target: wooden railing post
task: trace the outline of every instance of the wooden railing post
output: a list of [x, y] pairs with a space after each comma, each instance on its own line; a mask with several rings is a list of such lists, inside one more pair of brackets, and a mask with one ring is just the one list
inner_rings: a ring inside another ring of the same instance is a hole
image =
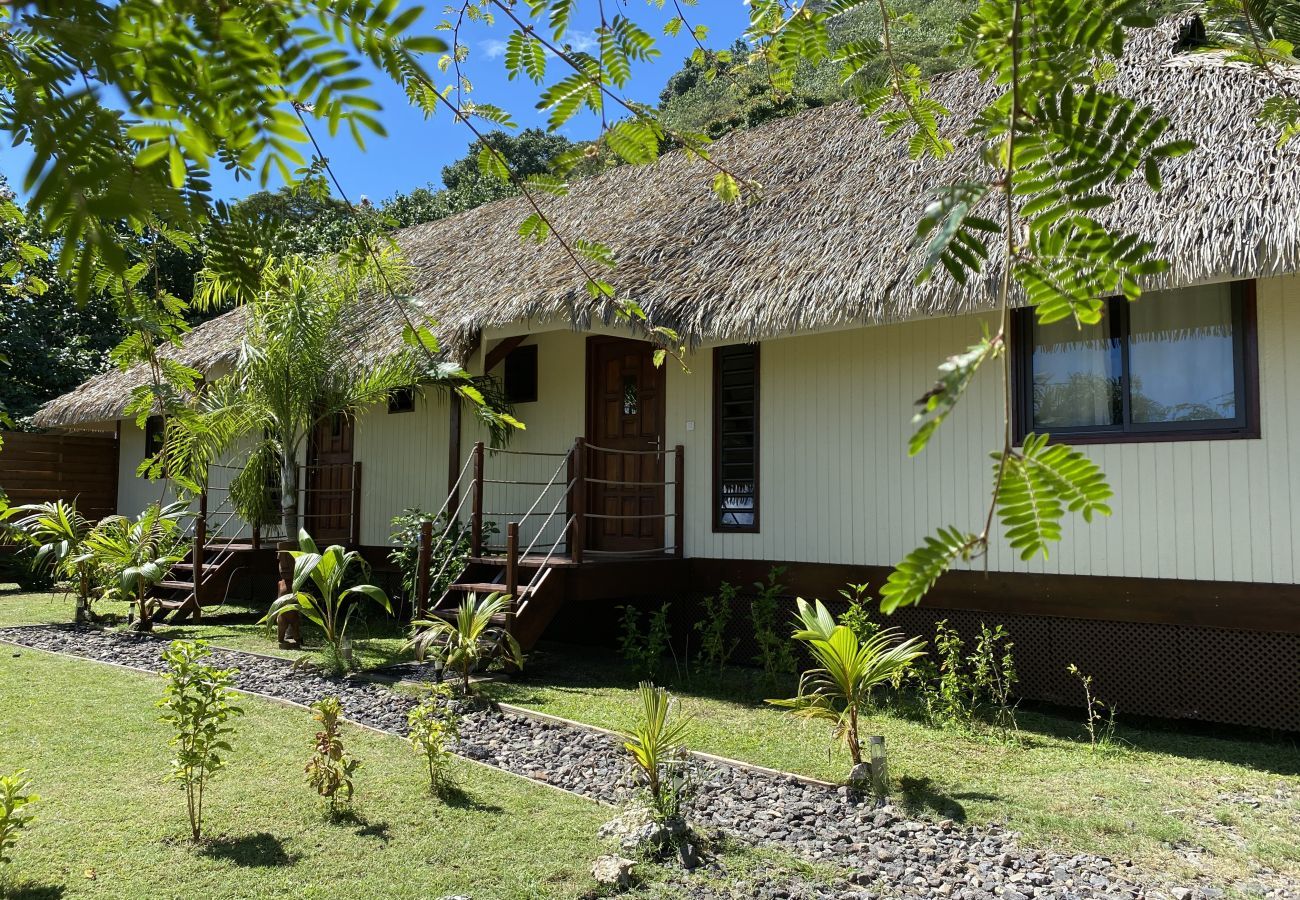
[[201, 603], [200, 591], [203, 579], [204, 553], [207, 541], [207, 495], [205, 491], [199, 493], [199, 511], [195, 521], [194, 539], [192, 554], [192, 575], [195, 601]]
[[484, 457], [484, 443], [480, 441], [475, 443], [473, 453], [473, 493], [471, 517], [472, 521], [472, 557], [482, 557], [482, 536]]
[[586, 490], [586, 475], [587, 453], [585, 438], [579, 437], [575, 440], [574, 457], [574, 506], [571, 540], [571, 555], [575, 564], [581, 564], [583, 557], [583, 550], [585, 538], [585, 512], [587, 503]]
[[350, 541], [353, 548], [361, 545], [361, 525], [360, 518], [362, 465], [360, 461], [355, 461], [353, 465], [350, 508]]
[[511, 598], [513, 607], [517, 609], [519, 604], [518, 591], [518, 564], [519, 524], [515, 522], [507, 523], [506, 546], [505, 580], [506, 592]]
[[261, 525], [255, 525], [252, 530], [252, 550], [257, 551], [261, 549]]
[[432, 535], [433, 521], [421, 521], [418, 547], [414, 610], [415, 618], [422, 619], [427, 617], [430, 590], [431, 586], [430, 580], [432, 559]]
[[674, 449], [674, 508], [674, 556], [681, 559], [684, 555], [684, 529], [685, 523], [684, 508], [684, 446], [679, 444]]

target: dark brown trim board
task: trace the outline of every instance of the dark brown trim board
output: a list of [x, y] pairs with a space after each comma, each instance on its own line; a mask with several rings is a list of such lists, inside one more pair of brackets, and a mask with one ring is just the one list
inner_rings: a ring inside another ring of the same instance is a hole
[[[760, 419], [761, 395], [761, 344], [755, 343], [744, 345], [727, 345], [714, 348], [712, 360], [713, 372], [712, 397], [712, 442], [710, 510], [711, 525], [714, 533], [760, 533], [761, 466], [760, 451], [761, 424]], [[752, 522], [748, 524], [727, 524], [722, 521], [722, 486], [724, 482], [722, 437], [725, 412], [723, 406], [722, 364], [728, 353], [739, 348], [752, 355], [754, 383], [753, 387], [752, 444], [753, 475]]]
[[[952, 571], [944, 575], [923, 602], [923, 607], [1021, 615], [1035, 615], [1136, 623], [1184, 625], [1300, 635], [1300, 585], [1095, 576]], [[833, 600], [847, 583], [868, 583], [874, 593], [891, 571], [890, 567], [772, 561], [692, 558], [691, 582], [701, 590], [713, 590], [723, 581], [744, 586], [764, 579], [773, 565], [787, 568], [782, 580], [792, 595]]]

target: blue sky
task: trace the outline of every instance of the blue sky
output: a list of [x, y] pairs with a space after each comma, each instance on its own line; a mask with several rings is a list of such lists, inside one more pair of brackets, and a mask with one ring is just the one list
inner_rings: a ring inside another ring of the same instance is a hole
[[[313, 129], [344, 189], [355, 202], [363, 194], [377, 202], [394, 194], [431, 183], [441, 188], [440, 172], [443, 165], [463, 156], [472, 137], [464, 125], [455, 125], [445, 110], [430, 120], [408, 105], [404, 94], [380, 73], [370, 71], [374, 85], [369, 93], [385, 107], [380, 116], [388, 133], [386, 138], [367, 135], [365, 150], [359, 149], [345, 128], [331, 140], [323, 123]], [[472, 53], [462, 69], [473, 85], [472, 99], [507, 109], [520, 127], [545, 126], [545, 115], [535, 109], [540, 87], [525, 80], [508, 81], [502, 57], [512, 24], [502, 15], [494, 26], [471, 22], [462, 29], [462, 38]], [[662, 34], [664, 22], [671, 18], [671, 2], [662, 10], [646, 0], [613, 0], [612, 5], [655, 36], [662, 56], [652, 62], [637, 64], [625, 95], [640, 102], [655, 103], [662, 86], [695, 47], [685, 30], [674, 39]], [[749, 11], [743, 0], [703, 0], [695, 7], [684, 6], [689, 22], [709, 26], [708, 47], [727, 47], [744, 31]], [[565, 39], [576, 49], [590, 49], [596, 2], [583, 2], [579, 6], [586, 16], [577, 20]], [[242, 197], [259, 189], [257, 182], [235, 181], [227, 172], [213, 172], [213, 190], [220, 197]], [[28, 156], [20, 150], [0, 148], [0, 169], [9, 175], [12, 186], [20, 184]], [[599, 123], [588, 115], [567, 124], [560, 132], [574, 141], [595, 136]], [[441, 0], [426, 0], [424, 18], [410, 30], [430, 34], [443, 18]], [[280, 182], [273, 176], [268, 188], [277, 188]], [[436, 72], [435, 59], [430, 59], [430, 70]], [[447, 74], [438, 83], [451, 81]]]

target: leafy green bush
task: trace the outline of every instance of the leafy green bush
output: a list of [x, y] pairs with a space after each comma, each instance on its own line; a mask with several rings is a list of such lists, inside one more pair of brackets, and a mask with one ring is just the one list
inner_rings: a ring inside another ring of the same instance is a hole
[[640, 707], [638, 721], [631, 729], [621, 732], [626, 750], [643, 779], [650, 811], [660, 824], [681, 820], [681, 807], [686, 795], [686, 752], [681, 743], [687, 724], [685, 719], [673, 720], [676, 703], [667, 690], [644, 680], [639, 687]]
[[40, 800], [39, 796], [29, 791], [31, 783], [23, 769], [12, 774], [0, 776], [0, 865], [8, 865], [12, 860], [8, 853], [17, 845], [17, 833], [34, 819], [34, 812], [29, 808]]
[[519, 644], [507, 629], [493, 624], [491, 619], [507, 611], [510, 598], [496, 591], [481, 599], [472, 593], [462, 601], [453, 622], [438, 618], [412, 621], [414, 635], [404, 647], [415, 649], [418, 659], [424, 659], [431, 651], [459, 676], [462, 696], [471, 695], [470, 677], [475, 670], [502, 655], [516, 666], [523, 666], [523, 657]]
[[[432, 576], [442, 574], [430, 583], [430, 599], [436, 602], [464, 569], [471, 552], [471, 532], [459, 522], [452, 523], [449, 530], [446, 514], [435, 514], [426, 512], [417, 507], [409, 507], [391, 520], [391, 541], [394, 546], [388, 557], [400, 572], [404, 596], [412, 600], [413, 608], [418, 576], [419, 543], [421, 526], [426, 521], [432, 524], [433, 541], [431, 546]], [[484, 543], [490, 543], [499, 530], [497, 523], [489, 518], [482, 522]]]
[[206, 642], [173, 641], [163, 652], [165, 688], [164, 696], [158, 705], [166, 711], [160, 720], [174, 729], [170, 745], [176, 749], [169, 778], [184, 785], [192, 837], [197, 842], [202, 832], [205, 787], [226, 764], [223, 755], [232, 752], [228, 737], [236, 730], [228, 723], [244, 711], [232, 703], [235, 669], [218, 669], [203, 660], [211, 654]]
[[134, 603], [136, 607], [137, 628], [142, 631], [151, 631], [155, 602], [147, 595], [150, 589], [165, 579], [172, 567], [184, 557], [186, 540], [181, 525], [181, 519], [188, 509], [182, 501], [164, 506], [154, 502], [133, 520], [120, 516], [111, 516], [104, 519], [87, 534], [80, 551], [71, 561], [72, 565], [87, 566], [94, 571], [108, 598]]
[[408, 741], [426, 762], [431, 794], [444, 797], [455, 786], [450, 772], [452, 756], [449, 746], [459, 739], [459, 715], [448, 684], [429, 685], [427, 696], [408, 712]]
[[671, 648], [671, 633], [668, 618], [670, 604], [666, 602], [650, 613], [647, 630], [641, 632], [641, 612], [635, 607], [630, 605], [624, 606], [619, 645], [624, 661], [638, 678], [652, 679], [659, 676], [665, 657]]
[[330, 696], [321, 699], [310, 705], [314, 712], [314, 718], [322, 726], [315, 736], [315, 753], [305, 768], [309, 785], [315, 789], [320, 796], [328, 800], [331, 814], [338, 814], [341, 804], [350, 804], [354, 795], [353, 775], [362, 766], [361, 762], [353, 757], [346, 751], [341, 736], [341, 720], [342, 706], [339, 698]]
[[787, 569], [780, 566], [775, 566], [770, 569], [766, 582], [754, 582], [756, 593], [751, 601], [750, 614], [754, 637], [760, 651], [753, 659], [761, 664], [769, 684], [776, 683], [784, 676], [793, 674], [797, 667], [791, 644], [780, 631], [780, 599], [785, 587], [779, 580]]
[[968, 655], [963, 639], [944, 619], [936, 623], [934, 640], [938, 665], [927, 671], [920, 685], [921, 698], [927, 720], [934, 726], [955, 727], [969, 731], [982, 722], [999, 729], [1005, 738], [1016, 731], [1014, 687], [1018, 681], [1009, 635], [1002, 625], [991, 628], [983, 621], [973, 650]]
[[872, 619], [868, 608], [870, 600], [867, 584], [850, 584], [838, 592], [849, 604], [848, 609], [841, 617], [840, 622], [851, 629], [860, 641], [866, 641], [879, 633], [882, 627]]
[[[350, 570], [355, 567], [368, 576], [368, 567], [358, 551], [345, 551], [340, 545], [332, 545], [322, 553], [304, 529], [299, 535], [300, 551], [288, 551], [295, 561], [292, 590], [276, 600], [261, 621], [266, 624], [275, 621], [283, 612], [296, 610], [320, 628], [334, 665], [341, 670], [349, 664], [342, 651], [342, 643], [352, 616], [359, 606], [349, 598], [368, 598], [391, 615], [392, 609], [387, 596], [379, 587], [371, 584], [345, 585]], [[314, 588], [314, 592], [306, 590], [309, 586]]]
[[703, 617], [693, 626], [700, 635], [700, 648], [696, 658], [701, 669], [712, 672], [720, 677], [739, 643], [737, 639], [727, 640], [727, 633], [738, 588], [724, 581], [716, 594], [703, 598]]
[[91, 523], [77, 511], [76, 504], [57, 499], [56, 501], [12, 507], [0, 514], [0, 520], [12, 520], [10, 532], [34, 552], [30, 564], [35, 577], [46, 576], [51, 582], [60, 577], [72, 579], [76, 585], [80, 608], [88, 608], [91, 598], [93, 568], [82, 554], [83, 543], [91, 530]]
[[797, 697], [767, 701], [802, 716], [827, 720], [832, 723], [834, 739], [845, 746], [855, 767], [863, 763], [860, 732], [860, 717], [868, 711], [872, 689], [895, 678], [924, 653], [922, 642], [916, 638], [904, 640], [896, 629], [883, 630], [864, 642], [845, 624], [837, 623], [820, 600], [811, 605], [800, 597], [797, 601], [797, 627], [792, 637], [804, 644], [817, 665], [801, 675]]

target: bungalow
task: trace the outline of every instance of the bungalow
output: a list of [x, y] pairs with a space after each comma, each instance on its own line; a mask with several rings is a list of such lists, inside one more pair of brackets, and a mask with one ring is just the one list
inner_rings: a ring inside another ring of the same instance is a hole
[[[931, 188], [959, 177], [977, 151], [968, 146], [942, 162], [916, 161], [849, 105], [831, 105], [724, 138], [714, 155], [762, 186], [762, 201], [728, 208], [709, 196], [705, 166], [681, 154], [579, 183], [547, 207], [558, 231], [605, 241], [618, 255], [617, 286], [690, 344], [686, 365], [653, 365], [651, 347], [586, 296], [581, 278], [553, 241], [538, 247], [516, 236], [525, 204], [512, 198], [398, 234], [415, 276], [414, 298], [439, 325], [443, 344], [475, 374], [494, 376], [528, 427], [499, 452], [483, 451], [478, 423], [441, 395], [414, 393], [320, 429], [307, 459], [307, 524], [321, 536], [378, 550], [389, 543], [390, 519], [408, 506], [448, 510], [473, 523], [479, 568], [460, 580], [509, 583], [520, 597], [519, 626], [562, 634], [582, 617], [612, 619], [619, 599], [698, 597], [725, 580], [748, 586], [779, 564], [789, 593], [829, 598], [847, 581], [880, 585], [892, 565], [940, 524], [975, 522], [990, 495], [987, 452], [1001, 443], [1000, 379], [986, 371], [922, 456], [906, 455], [914, 402], [934, 381], [937, 362], [969, 345], [989, 322], [1000, 262], [964, 289], [943, 276], [918, 286], [912, 233]], [[1167, 165], [1163, 192], [1128, 186], [1115, 213], [1156, 243], [1171, 267], [1136, 305], [1112, 301], [1099, 329], [1039, 326], [1018, 310], [1014, 340], [1015, 429], [1067, 435], [1097, 460], [1115, 487], [1114, 515], [1090, 525], [1072, 521], [1049, 558], [1026, 561], [996, 542], [985, 565], [947, 574], [920, 607], [895, 613], [897, 624], [920, 633], [942, 618], [964, 629], [1001, 621], [1013, 635], [1026, 696], [1075, 701], [1065, 666], [1076, 662], [1123, 711], [1300, 730], [1300, 408], [1300, 180], [1300, 151], [1256, 127], [1252, 115], [1270, 88], [1254, 75], [1179, 54], [1176, 23], [1137, 34], [1114, 79], [1171, 115], [1176, 134], [1197, 140], [1198, 150]], [[133, 475], [151, 439], [121, 412], [143, 372], [110, 372], [47, 404], [35, 419], [44, 428], [114, 430], [120, 446], [119, 510], [132, 513], [159, 493]], [[196, 328], [176, 355], [210, 372], [229, 365], [241, 340], [239, 310]], [[401, 318], [378, 300], [357, 325], [358, 353], [380, 353], [400, 340]], [[960, 72], [934, 86], [960, 124], [988, 88]]]

